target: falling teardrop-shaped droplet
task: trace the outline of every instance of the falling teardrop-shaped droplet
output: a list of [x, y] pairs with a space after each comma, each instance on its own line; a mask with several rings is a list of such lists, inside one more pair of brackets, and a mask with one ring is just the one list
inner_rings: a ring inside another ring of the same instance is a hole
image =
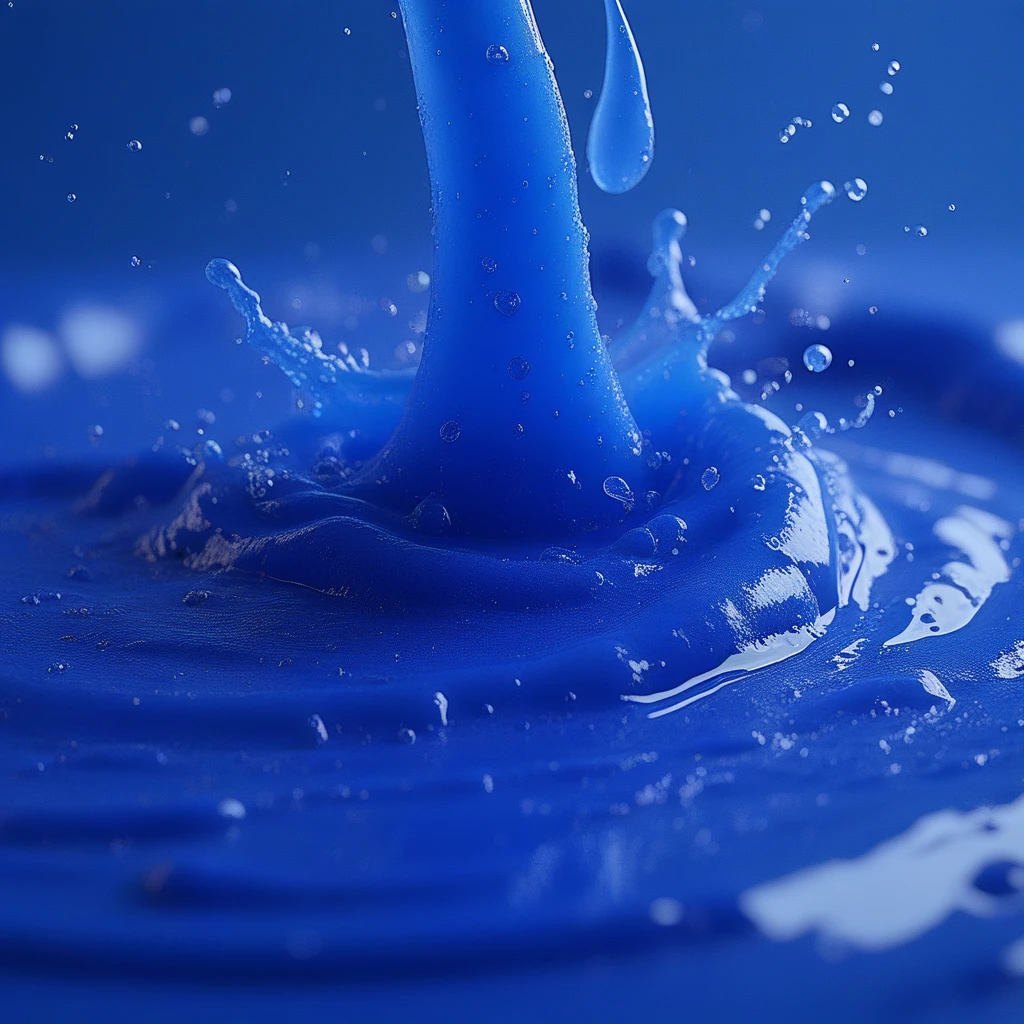
[[607, 49], [604, 82], [589, 132], [587, 152], [591, 176], [600, 189], [613, 194], [621, 194], [635, 187], [647, 173], [653, 160], [654, 128], [643, 65], [632, 33], [619, 0], [605, 0], [607, 27]]

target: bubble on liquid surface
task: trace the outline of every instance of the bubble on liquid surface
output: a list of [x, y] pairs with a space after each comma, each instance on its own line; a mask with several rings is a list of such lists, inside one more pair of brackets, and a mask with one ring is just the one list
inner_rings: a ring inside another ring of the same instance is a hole
[[449, 444], [457, 441], [461, 434], [461, 427], [457, 420], [448, 420], [440, 426], [439, 433], [442, 441]]
[[868, 185], [864, 179], [857, 177], [845, 183], [844, 188], [849, 199], [856, 202], [860, 201], [866, 196], [868, 189]]
[[132, 152], [138, 152], [142, 150], [143, 146], [140, 140], [132, 139], [127, 144], [127, 148]]
[[704, 490], [709, 491], [713, 489], [720, 482], [720, 473], [717, 467], [711, 466], [704, 470], [701, 476], [701, 484]]
[[505, 316], [512, 316], [517, 313], [521, 305], [521, 299], [518, 293], [512, 290], [503, 289], [496, 292], [494, 299], [494, 305], [498, 312]]
[[686, 540], [687, 523], [677, 516], [666, 513], [654, 517], [647, 525], [647, 529], [654, 539], [656, 546], [656, 553], [660, 555], [677, 553], [679, 548]]
[[418, 531], [431, 536], [443, 536], [451, 531], [452, 524], [450, 514], [444, 504], [436, 497], [431, 495], [421, 501], [414, 509], [409, 518], [410, 525]]
[[880, 126], [884, 120], [882, 112], [876, 109], [869, 112], [868, 117], [868, 122], [873, 126]]
[[899, 73], [901, 66], [899, 62], [895, 60], [889, 62], [887, 69], [887, 74], [890, 76], [894, 76]]
[[847, 119], [850, 115], [850, 108], [844, 103], [836, 103], [831, 110], [831, 115], [834, 122], [841, 123]]
[[515, 380], [524, 380], [530, 371], [530, 364], [526, 359], [520, 356], [516, 356], [511, 359], [507, 366], [507, 373]]
[[616, 476], [609, 476], [603, 482], [603, 492], [609, 497], [622, 503], [629, 512], [635, 504], [635, 497], [630, 487], [623, 478]]
[[488, 273], [493, 273], [496, 271], [498, 264], [492, 257], [486, 256], [481, 258], [480, 264], [483, 270]]
[[607, 35], [607, 49], [604, 81], [591, 124], [587, 144], [587, 156], [592, 179], [604, 192], [621, 194], [635, 187], [649, 170], [653, 159], [654, 143], [654, 128], [644, 69], [636, 43], [619, 0], [605, 0]]
[[822, 372], [830, 366], [833, 357], [829, 348], [822, 344], [818, 343], [806, 347], [802, 359], [807, 370], [816, 373]]
[[504, 46], [497, 44], [488, 45], [485, 55], [488, 62], [495, 65], [506, 65], [509, 61], [509, 54], [507, 50]]

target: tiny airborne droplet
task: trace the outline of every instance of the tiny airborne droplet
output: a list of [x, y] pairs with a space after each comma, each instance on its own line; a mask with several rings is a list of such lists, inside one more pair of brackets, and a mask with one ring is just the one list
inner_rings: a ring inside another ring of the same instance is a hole
[[459, 439], [461, 432], [460, 424], [454, 420], [448, 420], [440, 428], [439, 434], [443, 442], [450, 444], [455, 442]]
[[866, 195], [868, 190], [868, 186], [865, 180], [859, 177], [845, 183], [844, 188], [849, 199], [856, 202], [861, 201]]
[[496, 292], [494, 299], [494, 305], [498, 312], [505, 316], [512, 316], [517, 313], [521, 305], [521, 298], [517, 292], [510, 290], [503, 289]]
[[821, 373], [830, 366], [833, 358], [831, 350], [823, 344], [813, 344], [805, 349], [802, 359], [806, 369], [814, 373]]
[[850, 108], [844, 103], [837, 103], [832, 107], [831, 114], [833, 121], [837, 123], [841, 123], [847, 119], [850, 115]]
[[516, 356], [510, 360], [507, 366], [507, 373], [515, 380], [522, 380], [526, 378], [530, 371], [530, 364], [526, 359], [520, 356]]

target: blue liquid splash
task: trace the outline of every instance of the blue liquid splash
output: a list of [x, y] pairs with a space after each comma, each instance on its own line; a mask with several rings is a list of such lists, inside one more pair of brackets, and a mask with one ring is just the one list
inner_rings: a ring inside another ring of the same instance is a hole
[[592, 179], [603, 191], [619, 195], [636, 187], [650, 169], [654, 155], [654, 126], [644, 68], [636, 42], [619, 0], [605, 0], [607, 47], [604, 82], [591, 124], [587, 146], [587, 158]]
[[[757, 308], [780, 260], [806, 237], [809, 218], [835, 194], [826, 182], [810, 187], [794, 221], [733, 302], [703, 318], [685, 291], [680, 243], [686, 217], [672, 209], [655, 218], [650, 295], [636, 324], [605, 346], [595, 326], [572, 154], [551, 68], [527, 4], [482, 4], [456, 17], [445, 3], [403, 5], [432, 173], [436, 248], [427, 343], [416, 371], [380, 372], [306, 330], [271, 321], [231, 264], [215, 259], [207, 273], [248, 321], [248, 340], [275, 361], [302, 396], [304, 416], [225, 448], [164, 449], [101, 475], [75, 521], [48, 496], [71, 483], [52, 471], [17, 479], [46, 529], [4, 528], [5, 617], [2, 700], [7, 799], [0, 828], [0, 864], [19, 887], [0, 918], [0, 950], [10, 963], [156, 985], [275, 981], [293, 997], [301, 986], [542, 964], [661, 948], [699, 985], [711, 950], [734, 977], [789, 1009], [792, 998], [834, 999], [829, 974], [807, 948], [769, 945], [809, 933], [877, 952], [892, 921], [916, 938], [957, 910], [994, 920], [1019, 831], [1019, 680], [1024, 663], [1003, 622], [1019, 622], [1020, 484], [1004, 469], [1020, 456], [986, 436], [967, 475], [930, 459], [859, 447], [849, 436], [875, 409], [875, 391], [851, 422], [811, 412], [795, 426], [740, 397], [709, 348], [723, 326]], [[964, 869], [954, 878], [917, 849], [907, 820], [933, 809], [948, 778], [964, 779], [956, 803], [997, 805], [991, 812], [923, 819]], [[938, 957], [953, 975], [966, 947], [989, 960], [1018, 933], [970, 931], [971, 940], [919, 956], [933, 978]], [[890, 359], [933, 343], [929, 330], [889, 335]], [[840, 889], [792, 871], [843, 858]], [[899, 893], [928, 890], [922, 920], [906, 922]], [[718, 975], [696, 1005], [712, 1016], [724, 997]], [[919, 421], [916, 436], [937, 448], [942, 428]]]

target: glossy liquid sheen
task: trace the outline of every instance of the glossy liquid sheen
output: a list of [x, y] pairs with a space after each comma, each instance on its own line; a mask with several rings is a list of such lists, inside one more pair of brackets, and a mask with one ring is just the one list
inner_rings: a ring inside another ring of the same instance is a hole
[[[899, 950], [963, 910], [981, 923], [1013, 896], [1024, 816], [1018, 797], [1024, 648], [1019, 575], [1019, 452], [975, 439], [968, 467], [943, 464], [948, 428], [908, 416], [909, 455], [871, 438], [878, 387], [834, 425], [815, 413], [794, 425], [740, 398], [707, 355], [723, 325], [756, 309], [777, 266], [836, 192], [826, 181], [808, 188], [789, 227], [734, 301], [701, 318], [682, 284], [683, 214], [667, 210], [654, 220], [651, 294], [637, 322], [605, 344], [597, 328], [570, 136], [550, 61], [528, 3], [402, 3], [431, 175], [435, 249], [426, 343], [414, 371], [376, 370], [305, 329], [271, 321], [234, 266], [218, 258], [206, 270], [247, 320], [247, 338], [286, 372], [307, 413], [242, 445], [153, 453], [103, 474], [71, 515], [70, 484], [33, 470], [7, 481], [19, 503], [1, 537], [7, 563], [3, 702], [7, 791], [0, 857], [18, 889], [3, 911], [0, 949], [35, 968], [175, 980], [328, 979], [575, 959], [662, 943], [687, 948], [722, 942], [722, 967], [779, 989], [791, 940], [810, 933], [855, 950]], [[596, 182], [612, 193], [637, 184], [653, 157], [653, 124], [642, 64], [620, 3], [608, 0], [608, 63], [587, 151]], [[1013, 935], [971, 930], [975, 959], [1002, 964]], [[1005, 757], [994, 791], [974, 769]], [[996, 801], [1001, 807], [928, 817], [924, 813]], [[31, 524], [59, 522], [43, 541]], [[956, 777], [955, 800], [935, 780]]]

